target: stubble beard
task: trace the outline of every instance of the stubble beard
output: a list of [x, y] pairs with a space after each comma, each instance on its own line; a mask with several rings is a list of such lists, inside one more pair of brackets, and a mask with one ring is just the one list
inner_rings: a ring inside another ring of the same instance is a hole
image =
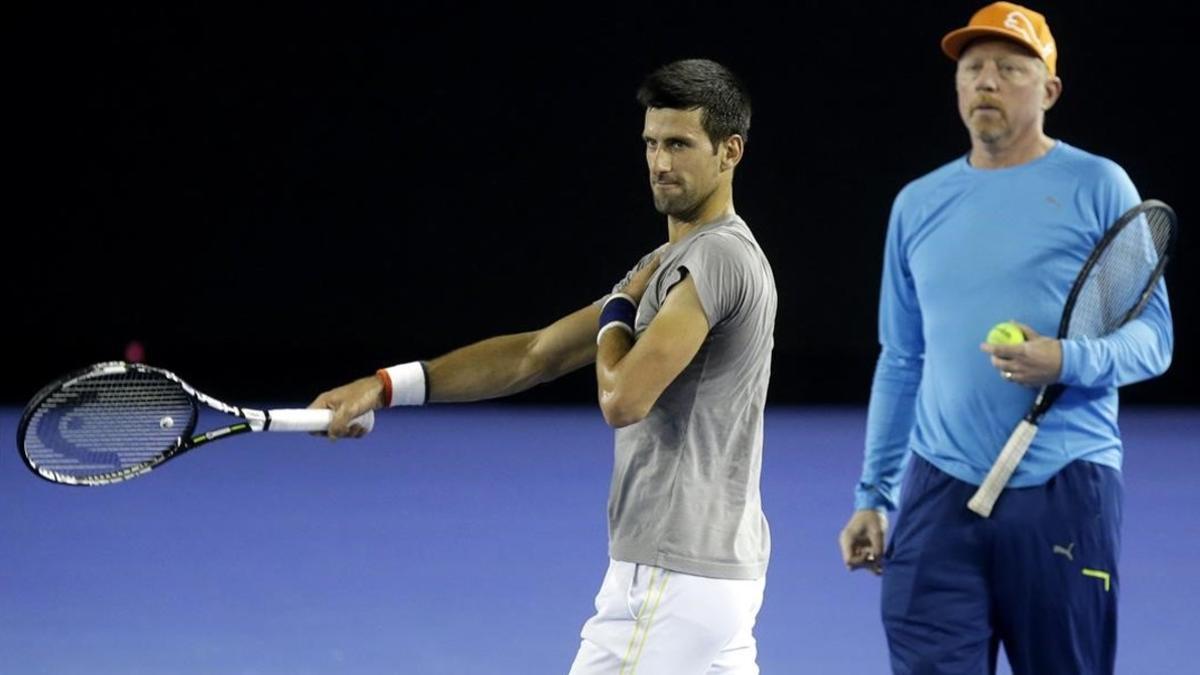
[[997, 121], [989, 121], [973, 125], [976, 137], [983, 143], [990, 145], [1001, 141], [1010, 135], [1011, 130], [1008, 125], [1006, 120], [999, 120]]
[[1010, 135], [1011, 130], [1007, 118], [1002, 112], [996, 117], [981, 119], [969, 119], [976, 115], [973, 110], [969, 115], [968, 124], [977, 139], [986, 145], [990, 145], [1000, 141]]
[[692, 195], [686, 193], [675, 195], [666, 195], [656, 192], [653, 195], [653, 199], [656, 210], [662, 215], [673, 216], [679, 216], [684, 215], [694, 210], [696, 206], [695, 200]]

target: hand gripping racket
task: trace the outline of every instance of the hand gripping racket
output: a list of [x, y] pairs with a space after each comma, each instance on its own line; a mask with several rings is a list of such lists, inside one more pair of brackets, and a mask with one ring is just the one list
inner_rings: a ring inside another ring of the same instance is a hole
[[[1172, 208], [1159, 200], [1147, 200], [1126, 212], [1110, 227], [1089, 256], [1068, 295], [1057, 335], [1058, 339], [1099, 338], [1109, 334], [1137, 316], [1147, 303], [1169, 260], [1177, 235], [1177, 218]], [[1051, 384], [1041, 388], [1030, 409], [1011, 435], [983, 482], [967, 504], [970, 509], [984, 518], [990, 515], [997, 500], [1037, 433], [1039, 420], [1064, 391], [1064, 384]]]
[[[25, 464], [41, 478], [61, 484], [90, 486], [110, 484], [139, 476], [199, 445], [247, 432], [313, 432], [326, 430], [333, 416], [330, 410], [308, 409], [257, 410], [229, 405], [200, 392], [169, 371], [144, 365], [116, 361], [99, 363], [67, 375], [41, 389], [26, 406], [18, 427], [17, 443]], [[198, 434], [194, 432], [200, 411], [199, 404], [245, 420]], [[352, 421], [368, 431], [373, 427], [374, 415], [371, 411]]]

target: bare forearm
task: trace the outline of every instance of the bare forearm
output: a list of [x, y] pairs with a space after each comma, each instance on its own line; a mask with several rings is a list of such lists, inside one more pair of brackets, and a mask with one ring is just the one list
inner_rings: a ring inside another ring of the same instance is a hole
[[707, 337], [708, 324], [692, 281], [688, 279], [675, 286], [653, 320], [636, 342], [623, 329], [608, 330], [601, 337], [596, 359], [596, 371], [600, 406], [606, 420], [611, 426], [622, 427], [639, 421], [648, 415], [661, 394], [690, 363]]
[[456, 350], [427, 362], [431, 402], [466, 402], [508, 396], [562, 376], [592, 362], [596, 353], [594, 339], [597, 308], [587, 307], [539, 331], [493, 337]]
[[614, 399], [618, 394], [618, 384], [622, 381], [620, 365], [622, 360], [632, 348], [633, 342], [628, 334], [620, 330], [610, 330], [602, 338], [598, 347], [596, 361], [596, 374], [599, 402], [608, 422], [617, 427], [624, 426], [640, 419], [635, 411], [617, 413], [629, 407]]
[[633, 346], [633, 342], [629, 334], [620, 330], [612, 330], [605, 333], [598, 346], [596, 358], [596, 368], [598, 383], [603, 388], [610, 388], [615, 381], [621, 361]]
[[456, 350], [428, 362], [429, 402], [459, 402], [481, 400], [506, 396], [525, 390], [541, 382], [543, 374], [526, 361], [535, 332], [494, 337]]

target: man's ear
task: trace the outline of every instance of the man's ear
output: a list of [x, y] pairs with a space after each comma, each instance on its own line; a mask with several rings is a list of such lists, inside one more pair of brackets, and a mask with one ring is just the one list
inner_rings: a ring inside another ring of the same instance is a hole
[[1063, 84], [1061, 79], [1056, 76], [1047, 79], [1044, 88], [1043, 110], [1047, 111], [1055, 105], [1061, 96], [1063, 89]]
[[722, 154], [720, 166], [722, 171], [727, 171], [733, 169], [741, 160], [744, 153], [744, 140], [742, 136], [738, 134], [733, 134], [720, 144], [720, 149]]

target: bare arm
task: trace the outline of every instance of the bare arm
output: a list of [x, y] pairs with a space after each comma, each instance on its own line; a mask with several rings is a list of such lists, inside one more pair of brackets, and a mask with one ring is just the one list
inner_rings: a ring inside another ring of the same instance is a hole
[[[431, 402], [473, 401], [507, 396], [554, 379], [588, 364], [596, 357], [595, 337], [600, 309], [594, 306], [587, 306], [554, 322], [541, 330], [490, 338], [450, 352], [429, 362], [427, 368]], [[357, 427], [349, 427], [349, 421], [366, 412], [383, 407], [383, 387], [378, 377], [371, 375], [322, 393], [309, 406], [330, 409], [335, 413], [327, 435], [332, 437], [361, 436], [364, 432]]]
[[[596, 357], [596, 367], [600, 406], [606, 420], [611, 426], [622, 427], [639, 421], [647, 415], [662, 393], [695, 357], [708, 333], [708, 322], [691, 276], [687, 276], [672, 288], [656, 317], [635, 343], [625, 332], [610, 330], [603, 335]], [[645, 281], [658, 265], [654, 264], [646, 268], [642, 286], [637, 288], [638, 276], [633, 279], [626, 291], [640, 299]]]
[[592, 362], [596, 355], [595, 337], [600, 309], [589, 305], [540, 330], [490, 338], [450, 352], [429, 362], [430, 402], [464, 402], [508, 396], [562, 376]]

